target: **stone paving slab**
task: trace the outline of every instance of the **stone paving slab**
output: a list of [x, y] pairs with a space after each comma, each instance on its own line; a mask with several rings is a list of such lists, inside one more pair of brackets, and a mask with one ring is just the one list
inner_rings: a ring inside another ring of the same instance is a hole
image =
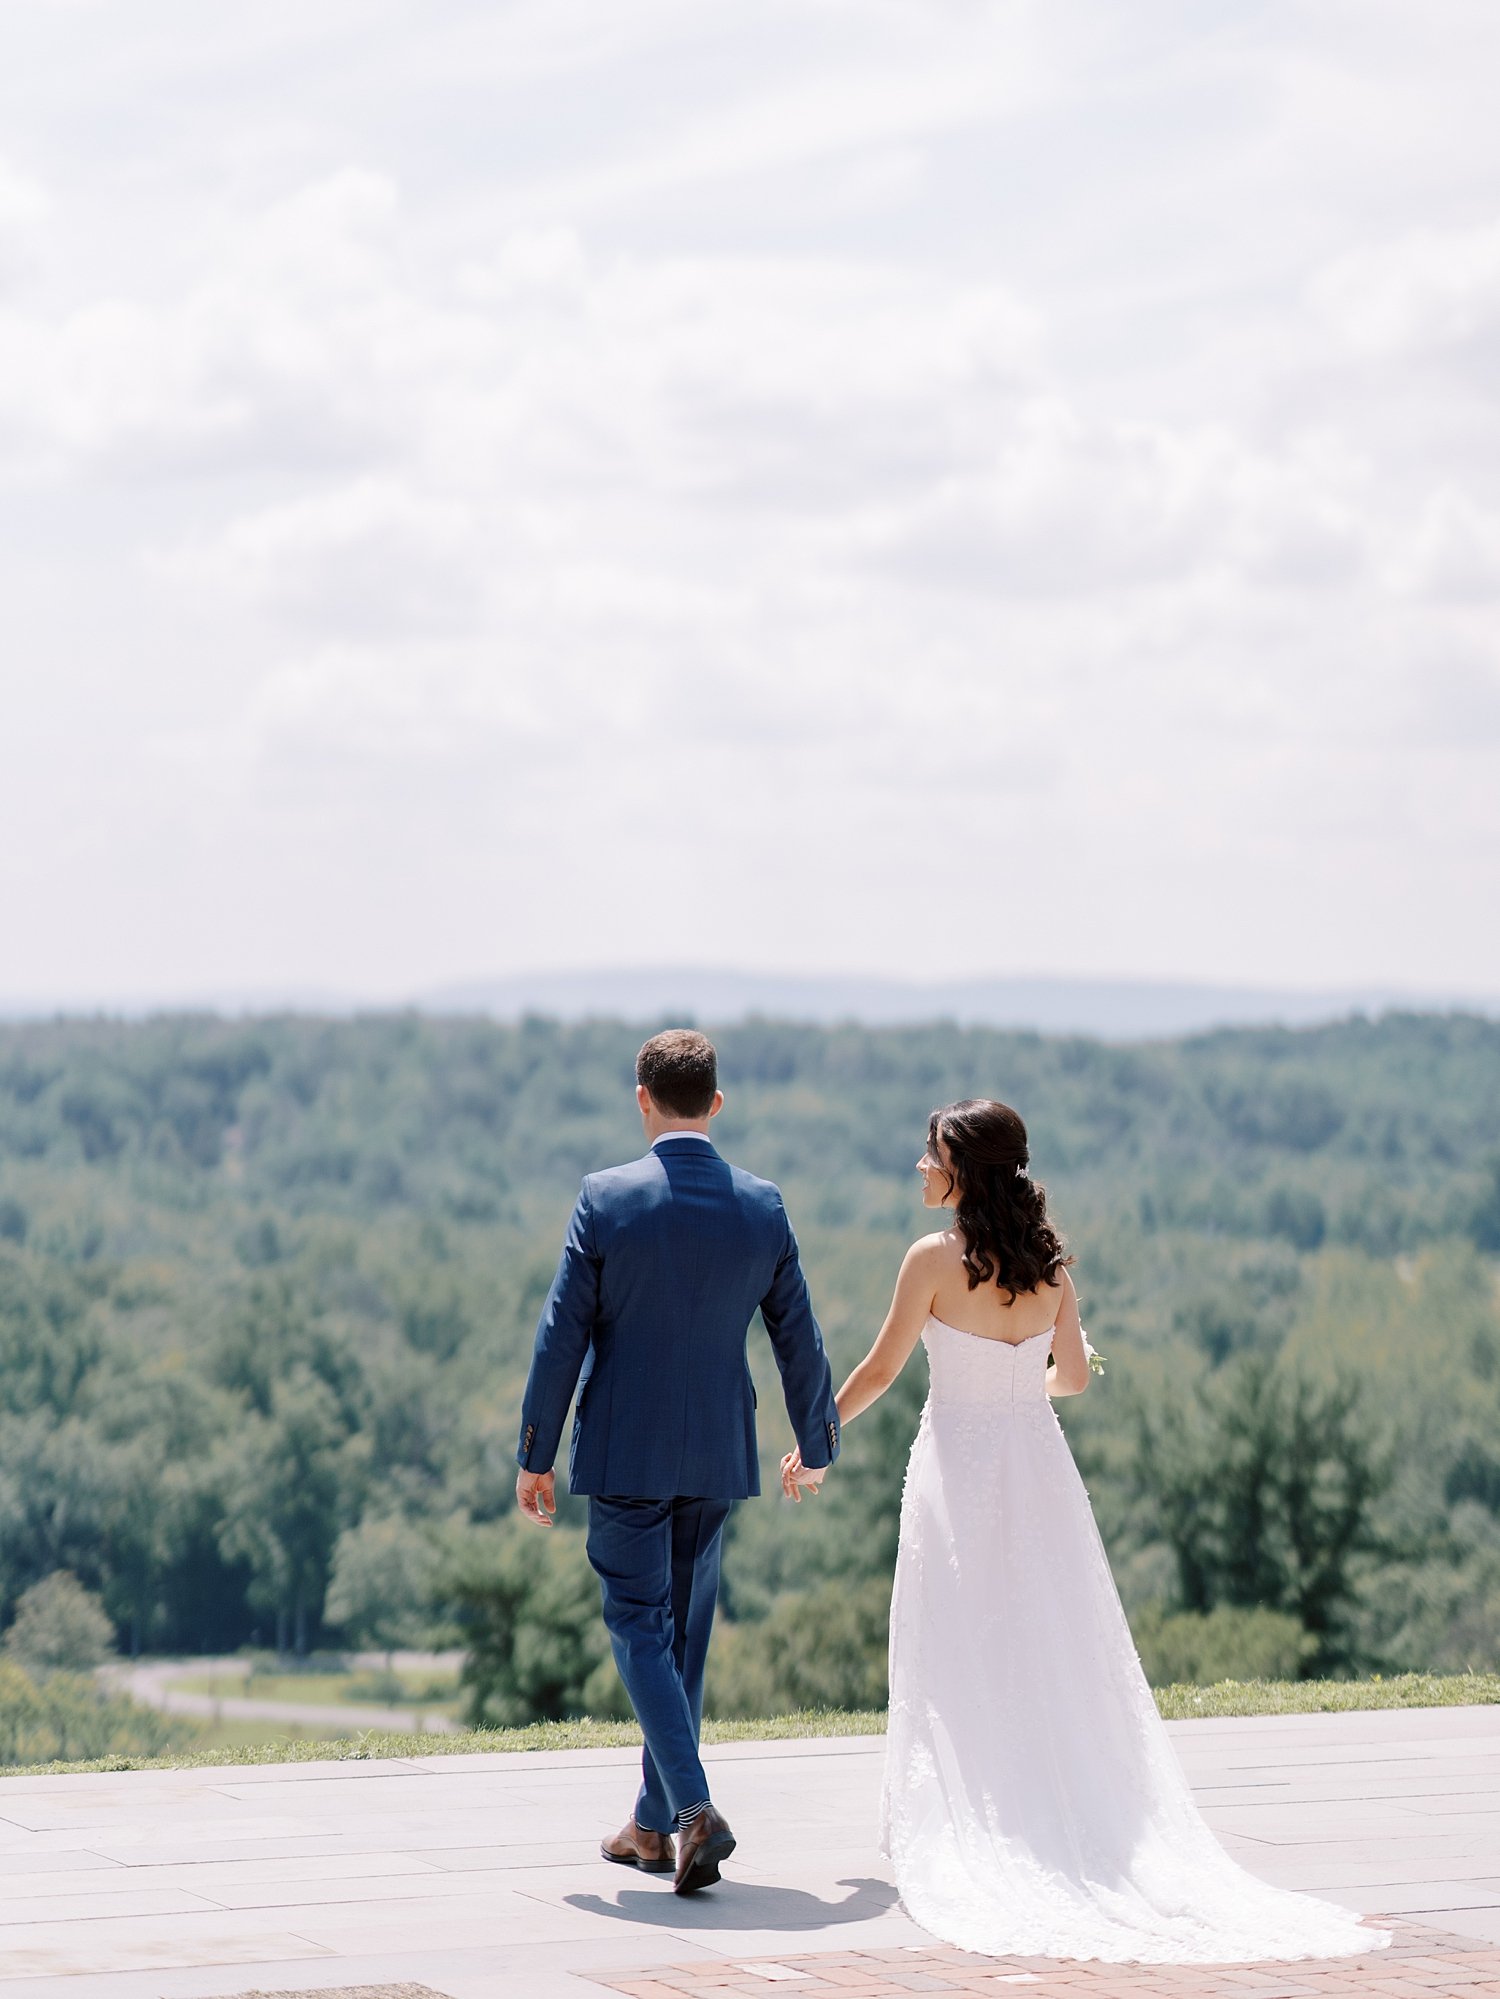
[[955, 1985], [951, 1959], [901, 1911], [875, 1839], [883, 1743], [871, 1740], [726, 1745], [707, 1753], [715, 1794], [741, 1841], [722, 1885], [694, 1898], [599, 1860], [596, 1841], [624, 1820], [639, 1761], [631, 1750], [487, 1754], [75, 1777], [0, 1777], [0, 1999], [232, 1999], [247, 1992], [328, 1995], [360, 1987], [420, 1986], [447, 1999], [606, 1999], [607, 1988], [646, 1983], [681, 1999], [684, 1977], [714, 1978], [713, 1991], [846, 1991], [878, 1974], [882, 1999], [913, 1991], [1076, 1992], [1083, 1999], [1176, 1995], [1425, 1992], [1440, 1999], [1484, 1991], [1500, 1941], [1500, 1708], [1173, 1724], [1171, 1732], [1208, 1818], [1232, 1853], [1261, 1876], [1379, 1914], [1401, 1911], [1429, 1961], [1383, 1953], [1350, 1985], [1353, 1962], [1293, 1969], [1303, 1984], [1266, 1985], [1266, 1967], [1212, 1974], [1118, 1968], [964, 1960], [971, 1987]]

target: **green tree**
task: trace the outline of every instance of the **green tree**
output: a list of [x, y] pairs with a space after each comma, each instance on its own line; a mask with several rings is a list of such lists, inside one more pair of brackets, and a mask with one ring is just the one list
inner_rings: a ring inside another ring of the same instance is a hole
[[114, 1628], [99, 1598], [85, 1589], [71, 1573], [59, 1570], [31, 1587], [20, 1598], [5, 1641], [8, 1654], [30, 1669], [85, 1671], [103, 1662], [114, 1650]]
[[85, 1381], [101, 1356], [102, 1346], [97, 1326], [89, 1317], [89, 1292], [71, 1272], [38, 1264], [35, 1259], [0, 1252], [0, 1406], [21, 1415], [44, 1408], [60, 1418], [73, 1411]]
[[246, 1559], [252, 1573], [251, 1601], [275, 1615], [277, 1650], [306, 1654], [311, 1629], [321, 1614], [334, 1548], [343, 1525], [354, 1511], [364, 1451], [346, 1434], [332, 1390], [301, 1366], [272, 1388], [270, 1417], [251, 1419], [226, 1479], [226, 1510], [219, 1540], [227, 1557]]
[[100, 1581], [107, 1483], [98, 1438], [84, 1419], [72, 1416], [59, 1424], [41, 1410], [23, 1418], [0, 1416], [0, 1616], [28, 1586], [57, 1570], [70, 1569], [91, 1587]]
[[1470, 1233], [1475, 1244], [1480, 1250], [1492, 1253], [1500, 1252], [1500, 1154], [1488, 1159], [1486, 1185], [1474, 1207], [1470, 1223]]
[[1286, 1240], [1299, 1250], [1310, 1251], [1320, 1246], [1327, 1232], [1327, 1219], [1323, 1203], [1316, 1193], [1296, 1186], [1278, 1185], [1270, 1191], [1266, 1206], [1266, 1230], [1270, 1235]]
[[1324, 1671], [1348, 1664], [1347, 1612], [1356, 1594], [1356, 1559], [1379, 1546], [1371, 1513], [1386, 1477], [1358, 1416], [1359, 1390], [1346, 1380], [1320, 1386], [1292, 1368], [1256, 1354], [1231, 1363], [1174, 1401], [1139, 1406], [1135, 1479], [1152, 1506], [1156, 1530], [1174, 1552], [1181, 1609], [1205, 1614], [1221, 1604], [1289, 1611], [1317, 1643], [1306, 1670]]
[[220, 1384], [244, 1396], [261, 1415], [270, 1415], [275, 1389], [299, 1369], [324, 1384], [334, 1397], [347, 1428], [357, 1428], [363, 1413], [363, 1374], [357, 1350], [331, 1326], [314, 1301], [284, 1273], [258, 1277], [237, 1300], [220, 1332], [213, 1355], [213, 1373]]
[[385, 1650], [389, 1672], [395, 1648], [422, 1644], [433, 1618], [440, 1559], [431, 1533], [395, 1515], [365, 1519], [339, 1536], [323, 1615], [357, 1644]]
[[614, 1673], [600, 1610], [599, 1585], [588, 1563], [581, 1535], [559, 1528], [547, 1533], [509, 1527], [475, 1537], [460, 1559], [449, 1590], [468, 1644], [460, 1681], [467, 1691], [468, 1718], [472, 1726], [505, 1726], [540, 1720], [568, 1718], [618, 1705], [609, 1692]]
[[100, 1510], [103, 1536], [104, 1599], [126, 1632], [130, 1656], [137, 1657], [145, 1647], [157, 1607], [160, 1582], [175, 1543], [179, 1540], [183, 1497], [193, 1478], [179, 1463], [163, 1462], [160, 1437], [149, 1435], [101, 1453], [105, 1488]]

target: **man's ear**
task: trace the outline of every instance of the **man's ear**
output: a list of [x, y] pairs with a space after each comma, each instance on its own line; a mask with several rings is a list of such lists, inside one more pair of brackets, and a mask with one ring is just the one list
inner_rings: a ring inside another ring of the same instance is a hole
[[643, 1084], [637, 1084], [636, 1095], [639, 1110], [643, 1116], [649, 1115], [654, 1106], [653, 1100], [649, 1091]]
[[708, 1112], [710, 1119], [718, 1115], [723, 1108], [724, 1098], [722, 1091], [716, 1090]]

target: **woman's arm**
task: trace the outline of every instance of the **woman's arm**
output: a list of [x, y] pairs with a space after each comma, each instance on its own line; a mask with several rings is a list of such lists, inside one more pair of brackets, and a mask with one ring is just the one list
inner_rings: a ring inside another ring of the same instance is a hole
[[[939, 1250], [936, 1238], [925, 1238], [912, 1245], [904, 1257], [887, 1317], [868, 1354], [851, 1373], [835, 1397], [841, 1429], [876, 1401], [897, 1378], [920, 1338], [936, 1293]], [[793, 1451], [782, 1462], [782, 1483], [789, 1497], [799, 1498], [800, 1453]]]
[[868, 1354], [851, 1373], [836, 1396], [841, 1425], [846, 1425], [876, 1401], [892, 1385], [914, 1350], [931, 1310], [936, 1291], [937, 1264], [935, 1239], [924, 1239], [912, 1245], [903, 1260], [887, 1316]]
[[1090, 1368], [1084, 1342], [1076, 1290], [1069, 1272], [1065, 1267], [1059, 1272], [1065, 1295], [1053, 1330], [1052, 1361], [1047, 1373], [1047, 1393], [1053, 1397], [1075, 1395], [1083, 1392], [1090, 1384]]

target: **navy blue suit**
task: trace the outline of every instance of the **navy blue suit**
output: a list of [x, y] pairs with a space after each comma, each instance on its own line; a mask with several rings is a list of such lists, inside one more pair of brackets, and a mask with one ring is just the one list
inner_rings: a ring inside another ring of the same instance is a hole
[[717, 1590], [722, 1528], [734, 1501], [760, 1491], [752, 1384], [745, 1354], [749, 1323], [759, 1308], [779, 1367], [787, 1409], [804, 1464], [827, 1466], [839, 1452], [839, 1426], [828, 1363], [779, 1190], [723, 1161], [710, 1143], [690, 1134], [668, 1134], [643, 1159], [586, 1177], [570, 1223], [559, 1269], [541, 1314], [523, 1406], [518, 1462], [534, 1472], [552, 1468], [575, 1387], [577, 1396], [569, 1463], [570, 1490], [590, 1496], [589, 1554], [600, 1579], [614, 1654], [647, 1742], [637, 1823], [661, 1832], [709, 1796], [698, 1753], [703, 1673]]

